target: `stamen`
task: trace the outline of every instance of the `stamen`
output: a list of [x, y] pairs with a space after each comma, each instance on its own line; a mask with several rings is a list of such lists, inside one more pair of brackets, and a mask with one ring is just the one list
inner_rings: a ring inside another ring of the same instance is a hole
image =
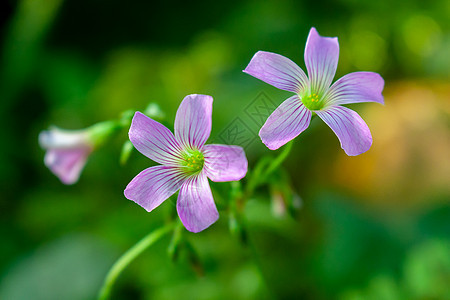
[[183, 160], [181, 161], [181, 165], [182, 169], [186, 175], [193, 175], [198, 173], [203, 169], [204, 161], [204, 157], [200, 150], [187, 148], [182, 154]]
[[314, 93], [312, 93], [308, 95], [299, 95], [303, 104], [310, 110], [319, 110], [323, 108], [324, 104], [321, 98], [318, 94]]

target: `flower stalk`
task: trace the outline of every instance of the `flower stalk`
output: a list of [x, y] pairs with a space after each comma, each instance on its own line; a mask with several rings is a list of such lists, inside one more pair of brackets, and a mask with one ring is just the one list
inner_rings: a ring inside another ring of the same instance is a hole
[[170, 223], [162, 227], [157, 229], [151, 232], [121, 256], [114, 264], [111, 268], [106, 277], [103, 285], [100, 291], [98, 296], [98, 300], [104, 300], [109, 299], [112, 288], [115, 282], [124, 269], [142, 253], [169, 232], [174, 229], [176, 223]]

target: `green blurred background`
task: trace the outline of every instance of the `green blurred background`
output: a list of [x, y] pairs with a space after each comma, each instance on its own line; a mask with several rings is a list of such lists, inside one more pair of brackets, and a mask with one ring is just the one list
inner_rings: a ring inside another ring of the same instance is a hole
[[[244, 207], [248, 244], [244, 245], [228, 232], [228, 211], [221, 208], [219, 221], [206, 231], [196, 234], [183, 232], [197, 256], [184, 249], [176, 262], [167, 257], [168, 236], [147, 251], [126, 269], [113, 289], [114, 299], [450, 299], [450, 5], [448, 0], [311, 1], [178, 1], [25, 0], [1, 2], [0, 121], [1, 125], [0, 172], [1, 197], [0, 208], [0, 299], [94, 299], [106, 272], [118, 256], [151, 230], [158, 227], [175, 208], [175, 196], [150, 214], [123, 196], [124, 187], [139, 172], [153, 163], [135, 151], [126, 166], [119, 165], [120, 148], [127, 138], [126, 129], [91, 156], [79, 182], [72, 186], [64, 186], [43, 164], [44, 152], [37, 143], [38, 133], [52, 125], [70, 129], [84, 128], [99, 121], [116, 118], [126, 109], [143, 110], [149, 102], [156, 102], [166, 114], [165, 124], [172, 125], [177, 107], [184, 96], [195, 92], [214, 96], [212, 142], [224, 142], [224, 132], [237, 124], [246, 130], [246, 137], [240, 141], [246, 149], [251, 169], [259, 158], [278, 154], [265, 148], [256, 135], [262, 122], [252, 113], [261, 103], [277, 106], [290, 95], [241, 72], [258, 49], [286, 55], [304, 68], [303, 53], [308, 32], [313, 25], [324, 36], [338, 36], [340, 45], [340, 58], [336, 78], [353, 71], [378, 71], [385, 80], [385, 106], [372, 103], [353, 106], [368, 124], [375, 142], [368, 152], [356, 157], [346, 157], [333, 133], [322, 121], [315, 119], [310, 128], [295, 140], [293, 151], [268, 186], [262, 186]], [[226, 207], [229, 183], [211, 184], [218, 208]], [[294, 211], [286, 212], [286, 203], [294, 203]]]

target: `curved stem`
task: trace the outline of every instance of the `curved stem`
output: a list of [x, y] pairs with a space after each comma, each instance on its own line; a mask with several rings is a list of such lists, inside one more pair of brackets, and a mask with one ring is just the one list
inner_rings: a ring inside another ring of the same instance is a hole
[[137, 257], [144, 251], [173, 229], [175, 225], [174, 223], [170, 223], [165, 226], [157, 229], [151, 232], [132, 247], [119, 258], [114, 264], [111, 268], [106, 277], [103, 285], [98, 296], [98, 300], [105, 300], [109, 298], [111, 291], [113, 285], [118, 277], [125, 268]]

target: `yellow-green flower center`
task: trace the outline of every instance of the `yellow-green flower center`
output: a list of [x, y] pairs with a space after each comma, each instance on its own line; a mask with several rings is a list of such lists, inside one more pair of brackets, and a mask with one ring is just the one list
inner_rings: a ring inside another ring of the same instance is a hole
[[182, 154], [183, 159], [181, 163], [183, 171], [188, 175], [191, 175], [199, 173], [202, 169], [204, 164], [204, 158], [203, 153], [196, 149], [186, 149]]
[[311, 93], [310, 95], [305, 95], [301, 97], [302, 104], [306, 105], [304, 106], [310, 110], [319, 110], [323, 108], [324, 106], [324, 104], [321, 96], [315, 93]]

